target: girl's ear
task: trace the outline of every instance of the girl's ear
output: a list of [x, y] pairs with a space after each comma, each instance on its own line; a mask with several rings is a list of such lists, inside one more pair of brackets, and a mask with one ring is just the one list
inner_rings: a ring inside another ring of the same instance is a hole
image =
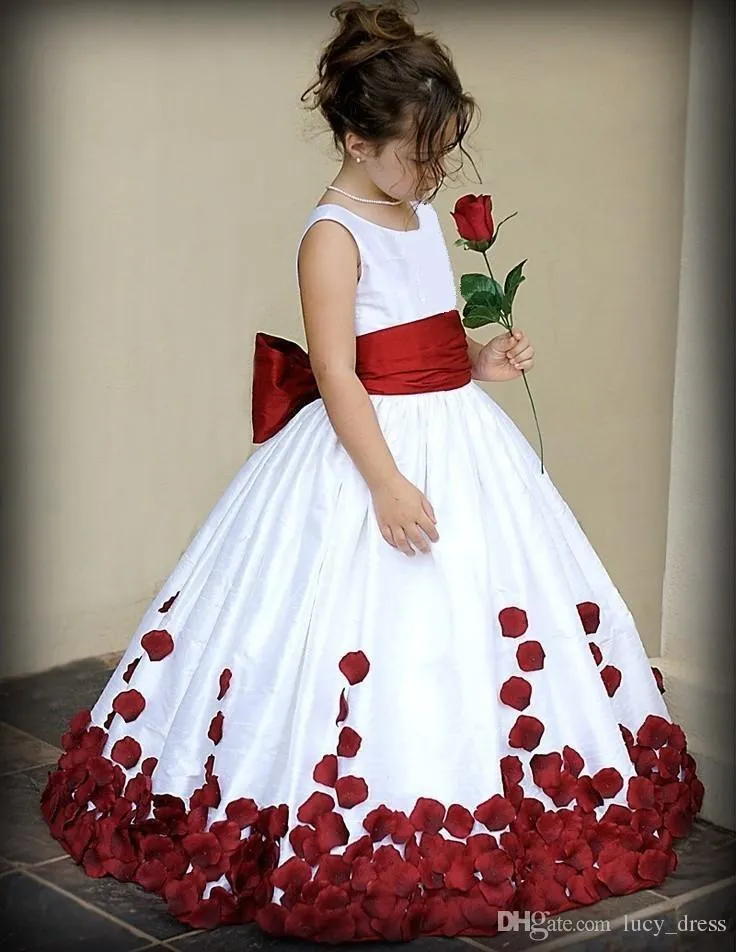
[[346, 154], [354, 160], [364, 161], [372, 156], [372, 151], [368, 143], [354, 133], [348, 132], [345, 137], [344, 144]]

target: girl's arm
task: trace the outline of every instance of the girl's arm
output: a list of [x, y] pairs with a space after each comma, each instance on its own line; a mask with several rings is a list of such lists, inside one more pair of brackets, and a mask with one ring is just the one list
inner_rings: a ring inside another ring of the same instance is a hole
[[476, 369], [476, 360], [482, 349], [483, 345], [471, 338], [466, 333], [466, 337], [468, 348], [468, 352], [471, 363], [473, 366], [472, 375], [473, 379], [482, 379]]
[[379, 425], [373, 404], [355, 372], [355, 337], [353, 320], [357, 279], [357, 252], [352, 239], [341, 225], [330, 221], [314, 223], [306, 234], [299, 250], [298, 265], [300, 292], [310, 363], [327, 412], [335, 431], [370, 489], [394, 478], [399, 472]]
[[317, 222], [309, 229], [300, 246], [298, 258], [299, 285], [310, 363], [330, 421], [338, 437], [364, 479], [372, 495], [381, 533], [388, 543], [409, 555], [415, 555], [409, 541], [422, 551], [429, 549], [421, 528], [432, 541], [438, 540], [432, 508], [424, 494], [401, 474], [386, 442], [370, 397], [355, 372], [355, 342], [354, 319], [359, 254], [353, 238], [342, 225], [328, 220]]

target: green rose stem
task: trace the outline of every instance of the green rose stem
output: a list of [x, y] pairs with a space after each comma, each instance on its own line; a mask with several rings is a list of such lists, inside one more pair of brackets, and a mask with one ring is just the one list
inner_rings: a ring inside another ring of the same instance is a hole
[[[541, 470], [544, 474], [543, 451], [543, 444], [540, 427], [534, 402], [528, 383], [525, 372], [522, 368], [521, 373], [530, 400], [540, 446], [540, 454]], [[510, 311], [505, 320], [503, 319], [505, 315], [501, 315], [501, 324], [511, 333], [513, 330], [513, 319]], [[487, 250], [483, 250], [482, 253], [488, 269], [491, 280], [495, 281], [490, 262], [487, 254]]]

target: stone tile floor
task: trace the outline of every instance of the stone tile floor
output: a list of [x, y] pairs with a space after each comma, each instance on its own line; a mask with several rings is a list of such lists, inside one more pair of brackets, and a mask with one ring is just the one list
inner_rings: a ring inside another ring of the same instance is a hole
[[[0, 682], [0, 786], [3, 808], [0, 812], [0, 948], [6, 952], [57, 950], [120, 952], [147, 949], [166, 949], [170, 952], [241, 952], [262, 949], [272, 952], [326, 948], [303, 942], [272, 939], [253, 926], [226, 927], [209, 932], [191, 930], [168, 915], [163, 901], [131, 884], [87, 878], [49, 835], [39, 811], [39, 797], [49, 771], [59, 756], [58, 743], [70, 717], [79, 709], [93, 705], [117, 660], [117, 655], [87, 660], [29, 677]], [[736, 949], [736, 834], [698, 821], [691, 835], [680, 843], [679, 868], [661, 888], [605, 901], [546, 922], [546, 935], [522, 928], [485, 939], [425, 939], [410, 943], [415, 952], [521, 951], [527, 949], [573, 949], [577, 952], [633, 951], [723, 952]], [[725, 923], [726, 931], [707, 931], [709, 919], [717, 929], [717, 919]], [[378, 952], [391, 944], [370, 944]]]

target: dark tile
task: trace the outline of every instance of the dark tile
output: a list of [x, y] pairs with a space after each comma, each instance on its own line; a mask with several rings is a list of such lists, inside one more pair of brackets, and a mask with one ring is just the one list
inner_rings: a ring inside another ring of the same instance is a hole
[[0, 778], [0, 802], [3, 808], [0, 812], [0, 854], [4, 859], [19, 863], [30, 864], [42, 862], [63, 854], [65, 850], [52, 838], [40, 811], [40, 797], [49, 771], [49, 767], [41, 767]]
[[700, 822], [695, 824], [689, 837], [675, 842], [675, 850], [678, 855], [678, 865], [676, 870], [668, 876], [664, 883], [655, 887], [654, 891], [662, 896], [673, 898], [697, 888], [733, 876], [736, 872], [736, 839], [733, 835]]
[[52, 746], [34, 737], [7, 724], [0, 723], [0, 775], [40, 765], [55, 763], [60, 755], [60, 749]]
[[712, 932], [701, 934], [692, 933], [685, 936], [681, 935], [677, 948], [677, 952], [734, 952], [736, 948], [736, 935], [733, 931], [728, 933]]
[[110, 661], [105, 658], [91, 658], [30, 676], [0, 681], [0, 719], [54, 746], [58, 746], [61, 735], [66, 731], [69, 721], [79, 710], [93, 706], [111, 675]]
[[158, 939], [166, 939], [192, 930], [169, 914], [165, 902], [157, 896], [144, 890], [132, 883], [121, 883], [110, 877], [97, 879], [86, 876], [82, 869], [69, 858], [35, 869], [35, 874], [80, 899], [104, 910], [115, 917]]
[[718, 934], [718, 932], [736, 932], [736, 882], [732, 879], [717, 883], [712, 887], [700, 889], [678, 897], [674, 900], [678, 931], [687, 935], [706, 934]]
[[[325, 952], [326, 945], [319, 943], [312, 943], [304, 940], [276, 938], [265, 934], [254, 924], [222, 927], [214, 930], [204, 931], [165, 942], [166, 948], [180, 952], [251, 952], [251, 950], [264, 950], [264, 952]], [[410, 944], [411, 952], [469, 952], [471, 946], [456, 939], [430, 938], [412, 940]], [[373, 952], [385, 952], [402, 947], [406, 944], [371, 942], [363, 944]], [[357, 943], [329, 945], [330, 952], [355, 952]]]
[[69, 897], [39, 883], [22, 872], [16, 872], [0, 878], [0, 920], [3, 924], [0, 939], [4, 952], [42, 952], [47, 949], [56, 952], [109, 952], [131, 952], [150, 945], [150, 939], [133, 933], [93, 911], [85, 908]]
[[[585, 949], [608, 950], [606, 943], [616, 942], [618, 933], [626, 927], [626, 941], [634, 949], [643, 949], [647, 947], [636, 943], [647, 939], [656, 927], [653, 922], [647, 925], [642, 924], [644, 920], [665, 918], [666, 912], [660, 911], [649, 916], [649, 910], [665, 908], [669, 902], [649, 891], [644, 890], [629, 895], [602, 900], [594, 904], [569, 910], [551, 917], [533, 929], [534, 918], [530, 916], [529, 929], [525, 924], [523, 917], [516, 928], [487, 937], [473, 937], [475, 941], [496, 952], [523, 952], [523, 950], [540, 949], [564, 939], [571, 942], [577, 937], [581, 944], [574, 943], [577, 950]], [[644, 914], [641, 927], [635, 924], [636, 917]]]

